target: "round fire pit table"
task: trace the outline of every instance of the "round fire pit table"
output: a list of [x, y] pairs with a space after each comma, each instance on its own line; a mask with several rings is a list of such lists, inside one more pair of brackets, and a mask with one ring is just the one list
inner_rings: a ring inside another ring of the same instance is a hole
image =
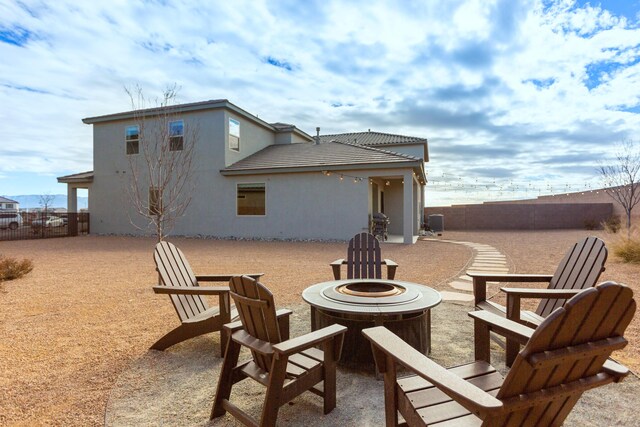
[[303, 291], [302, 297], [311, 307], [311, 326], [313, 331], [332, 324], [339, 324], [347, 327], [340, 364], [373, 365], [373, 359], [370, 344], [361, 333], [362, 329], [377, 326], [385, 326], [423, 354], [430, 353], [431, 329], [430, 309], [442, 302], [440, 293], [429, 287], [405, 281], [377, 279], [349, 279], [323, 282], [309, 287]]

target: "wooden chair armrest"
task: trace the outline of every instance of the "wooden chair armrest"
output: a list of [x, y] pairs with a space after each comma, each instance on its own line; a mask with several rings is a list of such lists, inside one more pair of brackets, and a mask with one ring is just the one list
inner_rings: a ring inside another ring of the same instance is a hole
[[251, 274], [224, 274], [202, 275], [195, 275], [197, 282], [228, 282], [233, 277], [245, 275], [250, 277], [256, 280], [260, 279], [265, 273], [255, 273]]
[[501, 401], [434, 362], [384, 327], [380, 326], [363, 330], [363, 334], [372, 342], [374, 350], [382, 353], [385, 357], [376, 356], [376, 364], [381, 372], [387, 372], [387, 365], [381, 366], [381, 360], [387, 360], [391, 358], [406, 368], [433, 384], [440, 390], [471, 412], [485, 418], [486, 414], [502, 411], [503, 405]]
[[332, 269], [334, 277], [334, 280], [340, 280], [341, 278], [341, 267], [342, 265], [347, 263], [348, 262], [344, 259], [338, 259], [330, 263], [330, 265]]
[[334, 324], [310, 333], [276, 344], [272, 347], [275, 353], [284, 356], [288, 356], [312, 347], [325, 341], [345, 333], [347, 329], [345, 326]]
[[[243, 328], [242, 322], [239, 320], [223, 325], [223, 328], [230, 334], [239, 330]], [[292, 313], [292, 310], [286, 309], [280, 309], [276, 311], [276, 317], [278, 318], [279, 324], [282, 328], [280, 321], [282, 318], [286, 319], [287, 327], [289, 322], [289, 317]], [[288, 330], [286, 338], [282, 337], [284, 339], [288, 339]]]
[[519, 343], [524, 344], [529, 340], [534, 331], [535, 330], [516, 322], [497, 315], [484, 310], [479, 310], [477, 311], [469, 312], [468, 315], [476, 320], [483, 322], [489, 329], [491, 331], [507, 338], [515, 340]]
[[394, 280], [395, 276], [396, 269], [397, 269], [398, 265], [397, 263], [389, 259], [384, 259], [381, 264], [386, 264], [387, 268], [387, 276], [388, 280]]
[[521, 306], [521, 298], [539, 298], [562, 299], [568, 299], [583, 291], [583, 289], [541, 289], [519, 288], [501, 288], [501, 290], [507, 294], [507, 310], [506, 314], [507, 318], [516, 322], [520, 322]]
[[198, 286], [192, 287], [185, 287], [163, 286], [152, 286], [154, 293], [159, 294], [186, 295], [221, 295], [229, 292], [229, 286], [203, 287]]
[[486, 300], [486, 285], [488, 281], [497, 282], [548, 282], [552, 279], [553, 275], [537, 274], [499, 274], [476, 272], [470, 270], [465, 273], [472, 278], [473, 291], [474, 295], [474, 302], [476, 306], [481, 302]]
[[499, 273], [490, 273], [480, 272], [469, 270], [465, 273], [474, 279], [477, 278], [485, 281], [506, 282], [549, 282], [553, 277], [553, 275], [543, 274], [520, 274], [512, 273], [514, 274], [507, 273], [503, 274]]
[[508, 298], [511, 296], [521, 298], [539, 298], [562, 299], [567, 299], [572, 297], [583, 291], [585, 289], [542, 289], [520, 288], [512, 288], [504, 287], [499, 289], [506, 293]]

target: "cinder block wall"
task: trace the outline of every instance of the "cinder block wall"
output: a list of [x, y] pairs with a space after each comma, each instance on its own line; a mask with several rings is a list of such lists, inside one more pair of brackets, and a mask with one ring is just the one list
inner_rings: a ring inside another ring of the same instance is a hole
[[584, 229], [587, 223], [598, 224], [611, 216], [613, 212], [613, 203], [493, 203], [474, 205], [465, 205], [446, 207], [425, 207], [425, 216], [432, 214], [444, 214], [444, 230], [476, 230], [499, 229], [537, 230], [546, 229]]

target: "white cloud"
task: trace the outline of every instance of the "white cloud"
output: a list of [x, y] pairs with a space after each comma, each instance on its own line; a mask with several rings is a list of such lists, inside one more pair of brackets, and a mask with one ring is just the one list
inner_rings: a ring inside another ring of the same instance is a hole
[[[59, 175], [91, 169], [91, 129], [79, 119], [130, 109], [123, 87], [140, 84], [150, 96], [175, 82], [181, 86], [180, 99], [187, 102], [224, 97], [266, 120], [292, 122], [308, 132], [319, 125], [327, 133], [370, 129], [429, 137], [433, 161], [427, 165], [434, 183], [443, 173], [454, 174], [471, 183], [496, 180], [505, 188], [512, 182], [528, 188], [552, 181], [557, 188], [597, 181], [590, 169], [620, 138], [637, 136], [640, 120], [633, 110], [640, 103], [638, 18], [617, 16], [615, 11], [589, 6], [581, 7], [569, 0], [555, 3], [469, 0], [417, 2], [263, 1], [236, 1], [124, 2], [18, 1], [0, 5], [0, 55], [8, 60], [0, 61], [0, 116], [5, 142], [0, 145], [0, 156], [16, 160], [0, 164], [0, 176], [17, 171]], [[447, 201], [480, 200], [497, 196], [498, 192], [471, 190], [434, 192], [426, 198]], [[562, 160], [547, 168], [535, 162]]]

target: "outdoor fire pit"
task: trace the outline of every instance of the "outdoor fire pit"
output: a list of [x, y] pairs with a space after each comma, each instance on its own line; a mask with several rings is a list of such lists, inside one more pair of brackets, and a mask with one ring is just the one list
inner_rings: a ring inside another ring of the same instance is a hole
[[422, 353], [427, 355], [430, 350], [430, 309], [441, 302], [441, 297], [438, 292], [428, 287], [414, 283], [394, 280], [366, 279], [350, 279], [319, 283], [308, 288], [302, 293], [303, 298], [311, 307], [311, 326], [313, 331], [332, 324], [340, 324], [348, 328], [345, 338], [341, 361], [345, 364], [367, 364], [372, 365], [373, 359], [369, 342], [361, 334], [362, 329], [374, 326], [385, 326]]

